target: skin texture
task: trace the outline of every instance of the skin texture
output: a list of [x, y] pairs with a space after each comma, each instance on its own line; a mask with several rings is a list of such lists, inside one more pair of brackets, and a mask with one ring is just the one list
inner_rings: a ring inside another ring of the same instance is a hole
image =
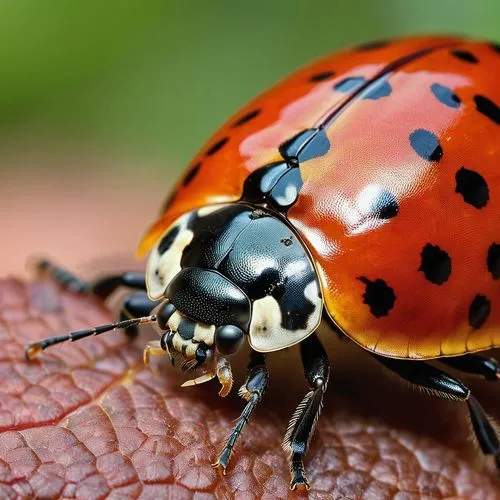
[[[295, 349], [271, 357], [271, 388], [243, 436], [225, 478], [218, 477], [210, 465], [243, 404], [234, 393], [225, 400], [216, 396], [217, 383], [181, 390], [182, 374], [160, 361], [157, 377], [142, 366], [142, 347], [148, 336], [146, 332], [132, 345], [118, 332], [46, 351], [41, 359], [28, 363], [23, 359], [23, 343], [58, 332], [109, 322], [112, 316], [96, 300], [61, 291], [51, 283], [24, 283], [13, 279], [0, 281], [0, 380], [0, 496], [7, 498], [39, 496], [46, 498], [69, 497], [98, 498], [109, 497], [152, 498], [169, 494], [174, 498], [284, 498], [298, 496], [288, 491], [288, 473], [280, 442], [290, 412], [305, 390]], [[322, 335], [332, 359], [333, 373], [324, 408], [306, 465], [312, 483], [309, 498], [500, 498], [497, 481], [487, 472], [488, 466], [470, 441], [464, 404], [442, 401], [410, 391], [385, 373], [363, 350], [351, 343], [338, 340], [327, 330]], [[500, 415], [496, 384], [479, 381], [470, 385], [491, 415]], [[234, 361], [237, 382], [241, 382], [244, 354]]]
[[[349, 49], [319, 61], [293, 74], [240, 111], [221, 128], [194, 159], [161, 218], [144, 239], [142, 250], [147, 249], [180, 213], [208, 204], [247, 197], [243, 185], [249, 174], [270, 163], [286, 160], [290, 166], [297, 161], [301, 180], [297, 188], [299, 196], [286, 215], [313, 256], [322, 285], [325, 304], [333, 320], [357, 343], [379, 354], [392, 357], [425, 359], [478, 351], [500, 345], [500, 324], [499, 281], [487, 268], [488, 249], [497, 242], [500, 213], [495, 194], [500, 184], [498, 144], [500, 140], [500, 93], [498, 82], [500, 55], [496, 47], [485, 43], [431, 37], [395, 40], [381, 46]], [[283, 143], [309, 129], [321, 129], [320, 141], [293, 160], [283, 154]], [[399, 213], [384, 217], [371, 207], [381, 201], [378, 191], [393, 199]], [[428, 246], [446, 257], [446, 265], [433, 260], [424, 266], [422, 253]]]

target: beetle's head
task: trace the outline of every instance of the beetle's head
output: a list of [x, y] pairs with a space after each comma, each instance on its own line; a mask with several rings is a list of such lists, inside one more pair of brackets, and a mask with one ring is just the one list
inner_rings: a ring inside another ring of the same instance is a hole
[[147, 265], [146, 280], [149, 298], [162, 301], [156, 309], [157, 321], [162, 337], [160, 346], [174, 358], [181, 358], [181, 367], [186, 370], [200, 369], [205, 373], [195, 381], [205, 381], [216, 375], [223, 378], [228, 376], [229, 363], [224, 359], [239, 350], [247, 338], [255, 351], [266, 352], [279, 350], [299, 342], [315, 330], [321, 319], [322, 298], [315, 270], [303, 246], [283, 222], [257, 208], [243, 203], [210, 206], [193, 211], [179, 218], [162, 236], [152, 251]]

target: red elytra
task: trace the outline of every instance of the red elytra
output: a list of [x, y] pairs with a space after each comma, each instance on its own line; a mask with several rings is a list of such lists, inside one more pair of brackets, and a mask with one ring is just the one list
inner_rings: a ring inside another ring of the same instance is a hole
[[330, 56], [300, 70], [248, 104], [221, 127], [196, 156], [166, 204], [160, 220], [149, 230], [139, 249], [140, 256], [149, 250], [177, 217], [199, 207], [240, 200], [247, 177], [264, 165], [282, 161], [285, 143], [305, 131], [320, 131], [321, 138], [299, 157], [301, 184], [297, 199], [285, 214], [311, 253], [318, 272], [328, 315], [348, 337], [370, 351], [389, 357], [423, 359], [477, 351], [500, 345], [500, 90], [500, 50], [496, 45], [450, 37], [417, 37], [362, 46]]

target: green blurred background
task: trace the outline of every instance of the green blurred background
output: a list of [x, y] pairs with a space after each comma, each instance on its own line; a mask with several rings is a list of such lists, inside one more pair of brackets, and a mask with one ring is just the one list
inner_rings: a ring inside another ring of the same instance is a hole
[[[457, 33], [500, 41], [500, 0], [349, 0], [254, 0], [249, 2], [224, 0], [90, 0], [80, 1], [28, 0], [3, 0], [0, 5], [0, 226], [5, 240], [0, 271], [17, 270], [27, 254], [46, 249], [72, 262], [73, 252], [90, 253], [89, 241], [95, 248], [114, 245], [130, 253], [142, 230], [152, 219], [163, 198], [190, 158], [221, 122], [252, 97], [300, 65], [342, 47], [371, 40], [418, 33]], [[121, 241], [116, 234], [116, 225], [129, 228], [130, 239]], [[104, 241], [97, 228], [107, 233], [109, 241]]]

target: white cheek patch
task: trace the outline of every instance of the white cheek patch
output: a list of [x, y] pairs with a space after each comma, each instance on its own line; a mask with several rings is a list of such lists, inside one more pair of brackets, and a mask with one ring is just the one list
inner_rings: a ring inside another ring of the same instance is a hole
[[208, 346], [212, 346], [214, 342], [215, 325], [206, 325], [196, 324], [195, 328], [194, 333], [193, 341], [200, 343], [202, 342]]
[[[146, 282], [149, 298], [153, 300], [158, 300], [164, 297], [165, 291], [169, 283], [181, 270], [181, 261], [184, 250], [189, 245], [193, 238], [193, 232], [186, 228], [181, 228], [178, 235], [172, 243], [169, 249], [160, 255], [158, 251], [158, 244], [153, 250], [149, 258], [146, 271]], [[159, 241], [160, 243], [163, 238], [173, 228], [169, 228]]]
[[228, 206], [227, 204], [218, 204], [214, 205], [209, 205], [205, 207], [198, 209], [196, 213], [197, 213], [198, 217], [204, 217], [213, 213], [217, 211]]
[[304, 294], [308, 301], [312, 303], [314, 307], [313, 311], [309, 315], [305, 329], [288, 330], [282, 326], [282, 311], [276, 299], [271, 296], [267, 296], [253, 302], [252, 315], [249, 331], [249, 341], [252, 348], [259, 352], [270, 352], [280, 350], [291, 346], [300, 342], [314, 332], [321, 322], [321, 318], [323, 301], [319, 293], [317, 281], [313, 281], [304, 288]]

